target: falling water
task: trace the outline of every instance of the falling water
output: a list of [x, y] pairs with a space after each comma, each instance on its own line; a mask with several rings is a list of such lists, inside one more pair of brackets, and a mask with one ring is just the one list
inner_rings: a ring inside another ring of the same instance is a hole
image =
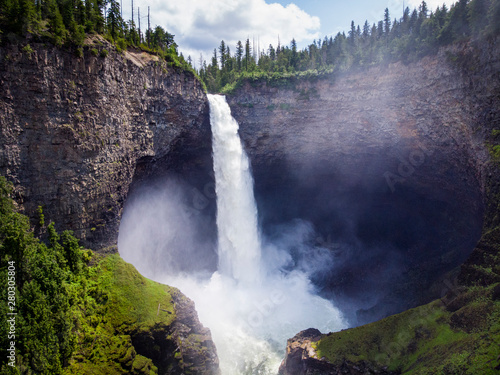
[[312, 294], [312, 288], [308, 278], [303, 272], [296, 271], [286, 274], [280, 270], [290, 259], [282, 250], [270, 245], [265, 250], [272, 255], [264, 260], [257, 222], [257, 210], [253, 192], [253, 183], [248, 158], [242, 146], [238, 133], [238, 124], [231, 115], [230, 108], [223, 96], [209, 95], [210, 115], [213, 137], [214, 168], [216, 183], [219, 269], [213, 277], [207, 291], [216, 291], [210, 298], [212, 305], [223, 306], [220, 316], [213, 321], [214, 314], [204, 315], [205, 308], [197, 303], [201, 319], [211, 328], [221, 362], [221, 368], [224, 374], [276, 374], [288, 338], [301, 330], [312, 327], [325, 331], [337, 330], [345, 327], [341, 314], [330, 302]]
[[257, 210], [253, 194], [253, 181], [250, 171], [248, 158], [242, 147], [238, 133], [238, 124], [232, 116], [224, 97], [216, 95], [209, 95], [210, 106], [211, 110], [210, 115], [213, 137], [213, 153], [217, 200], [217, 215], [219, 272], [223, 275], [230, 276], [241, 282], [260, 282], [260, 274], [261, 248], [257, 224]]
[[[197, 239], [197, 232], [204, 215], [192, 215], [192, 208], [184, 203], [186, 195], [182, 193], [184, 186], [171, 181], [165, 184], [161, 193], [148, 190], [128, 205], [120, 227], [119, 247], [121, 255], [136, 266], [141, 273], [157, 281], [177, 287], [195, 302], [200, 321], [210, 329], [216, 346], [223, 375], [237, 375], [248, 374], [271, 375], [277, 374], [280, 363], [285, 353], [286, 341], [302, 330], [314, 327], [323, 332], [337, 331], [347, 326], [339, 310], [328, 301], [317, 296], [310, 280], [311, 274], [334, 261], [329, 250], [312, 246], [307, 239], [314, 235], [314, 228], [308, 223], [293, 223], [280, 233], [280, 240], [270, 240], [260, 235], [249, 162], [238, 135], [238, 124], [232, 117], [224, 96], [209, 95], [211, 124], [213, 137], [213, 153], [217, 200], [218, 270], [209, 276], [197, 272], [195, 266], [190, 274], [175, 266], [180, 256], [195, 264], [213, 250], [211, 245]], [[300, 247], [307, 266], [302, 266], [292, 255]]]

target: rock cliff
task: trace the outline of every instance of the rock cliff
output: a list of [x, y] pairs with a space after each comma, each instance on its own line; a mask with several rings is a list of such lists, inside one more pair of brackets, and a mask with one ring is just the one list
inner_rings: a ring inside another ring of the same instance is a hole
[[275, 227], [301, 219], [313, 223], [317, 237], [310, 240], [317, 245], [331, 249], [337, 257], [330, 270], [317, 275], [316, 285], [343, 306], [353, 324], [369, 322], [439, 296], [428, 291], [437, 278], [465, 261], [480, 237], [483, 218], [483, 200], [487, 179], [485, 166], [491, 157], [485, 142], [491, 135], [498, 113], [498, 56], [496, 43], [486, 43], [480, 47], [464, 44], [441, 50], [438, 54], [407, 65], [400, 62], [346, 73], [335, 73], [329, 79], [309, 80], [291, 80], [279, 86], [264, 82], [248, 82], [227, 98], [240, 125], [240, 132], [251, 158], [259, 211], [265, 234], [272, 236]]
[[159, 160], [173, 168], [182, 168], [205, 152], [210, 160], [211, 141], [207, 100], [201, 85], [190, 73], [171, 68], [153, 56], [133, 51], [119, 54], [103, 39], [96, 37], [89, 41], [82, 58], [49, 46], [33, 44], [28, 49], [20, 45], [8, 45], [0, 48], [0, 173], [14, 182], [17, 200], [26, 213], [36, 221], [34, 215], [38, 206], [43, 206], [45, 218], [57, 223], [62, 229], [72, 229], [85, 246], [97, 249], [116, 244], [120, 215], [137, 165], [146, 160], [149, 165]]
[[394, 371], [390, 371], [386, 368], [376, 369], [368, 363], [361, 361], [355, 364], [345, 359], [341, 364], [334, 365], [319, 357], [314, 345], [319, 340], [323, 337], [319, 330], [311, 328], [300, 332], [287, 342], [286, 356], [281, 365], [279, 371], [279, 375], [338, 375], [342, 374], [355, 375], [369, 375], [373, 374], [390, 375], [397, 375], [401, 372]]
[[[441, 50], [438, 54], [407, 65], [400, 63], [334, 75], [329, 80], [289, 82], [285, 89], [261, 82], [248, 83], [229, 98], [233, 113], [240, 125], [240, 132], [250, 153], [262, 221], [270, 234], [274, 225], [300, 217], [311, 221], [320, 235], [315, 241], [317, 245], [331, 248], [338, 256], [330, 266], [332, 271], [314, 281], [338, 301], [354, 325], [362, 324], [448, 294], [443, 300], [396, 316], [391, 320], [364, 326], [358, 330], [304, 338], [302, 333], [289, 341], [286, 356], [281, 368], [281, 374], [353, 374], [398, 373], [413, 366], [437, 369], [435, 358], [442, 356], [441, 368], [488, 368], [496, 366], [495, 358], [487, 355], [458, 365], [456, 351], [446, 345], [439, 347], [440, 332], [479, 332], [472, 340], [482, 348], [494, 348], [494, 339], [483, 340], [478, 327], [468, 327], [485, 315], [488, 323], [498, 307], [487, 286], [500, 281], [500, 273], [497, 266], [499, 252], [498, 183], [499, 175], [497, 147], [500, 114], [498, 41], [465, 43]], [[475, 293], [488, 296], [488, 311], [478, 310], [479, 296], [472, 297], [461, 285], [481, 285], [486, 288]], [[331, 350], [328, 360], [318, 357], [314, 349], [319, 344]], [[449, 308], [445, 300], [453, 298], [462, 302], [457, 313]], [[419, 364], [413, 364], [407, 356], [418, 351]], [[463, 351], [470, 343], [456, 341], [456, 347]], [[395, 322], [402, 322], [400, 331], [390, 332]], [[467, 260], [459, 272], [446, 273]], [[402, 339], [409, 326], [415, 332]], [[455, 324], [458, 316], [468, 323]], [[396, 355], [391, 345], [399, 346]], [[272, 215], [277, 209], [280, 217]]]
[[[137, 51], [118, 52], [101, 37], [87, 40], [83, 56], [79, 57], [55, 47], [32, 43], [28, 46], [10, 44], [0, 48], [0, 173], [14, 183], [14, 194], [20, 210], [30, 217], [33, 224], [39, 221], [37, 207], [42, 206], [45, 220], [54, 221], [60, 230], [72, 229], [82, 245], [101, 252], [115, 252], [121, 213], [133, 180], [138, 182], [160, 170], [182, 171], [187, 174], [200, 170], [211, 169], [211, 134], [208, 119], [208, 102], [202, 86], [191, 73], [173, 68], [153, 56]], [[154, 364], [160, 374], [219, 374], [218, 359], [210, 331], [199, 322], [193, 303], [177, 291], [171, 295], [176, 320], [169, 326], [161, 318], [156, 325], [132, 325], [128, 320], [135, 310], [126, 311], [123, 320], [116, 323], [116, 333], [110, 333], [110, 342], [116, 334], [125, 337], [126, 345], [117, 349], [104, 346], [102, 351], [111, 353], [96, 364], [84, 353], [74, 366], [84, 366], [76, 372], [86, 373], [83, 368], [95, 366], [98, 370], [113, 373], [110, 368], [121, 368], [124, 373], [150, 373], [150, 365]], [[116, 287], [114, 292], [119, 294], [137, 284], [133, 279]], [[139, 276], [135, 270], [123, 273]], [[143, 278], [138, 284], [145, 286]]]

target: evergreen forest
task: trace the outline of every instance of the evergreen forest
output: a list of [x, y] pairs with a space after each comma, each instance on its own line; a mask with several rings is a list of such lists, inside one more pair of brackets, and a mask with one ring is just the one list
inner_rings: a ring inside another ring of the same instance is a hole
[[269, 45], [267, 50], [256, 50], [254, 41], [247, 38], [245, 42], [238, 41], [233, 52], [224, 40], [214, 50], [210, 63], [202, 62], [198, 73], [205, 83], [209, 92], [218, 92], [229, 93], [245, 79], [256, 80], [279, 81], [283, 78], [301, 76], [310, 78], [358, 67], [367, 67], [379, 64], [400, 61], [407, 63], [438, 51], [439, 47], [474, 38], [491, 38], [500, 32], [500, 0], [459, 0], [449, 10], [446, 4], [432, 11], [424, 0], [416, 10], [406, 7], [401, 18], [393, 18], [386, 7], [382, 20], [371, 25], [367, 21], [361, 26], [351, 22], [350, 30], [330, 37], [325, 36], [323, 40], [316, 40], [303, 50], [298, 50], [295, 38], [287, 45], [281, 45], [279, 41], [276, 46]]

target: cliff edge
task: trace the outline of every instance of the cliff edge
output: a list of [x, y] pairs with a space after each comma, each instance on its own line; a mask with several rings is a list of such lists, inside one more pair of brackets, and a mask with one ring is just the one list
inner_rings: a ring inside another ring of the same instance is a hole
[[142, 160], [162, 160], [173, 165], [183, 158], [179, 154], [210, 153], [211, 143], [207, 100], [201, 84], [192, 73], [172, 68], [155, 57], [138, 51], [116, 52], [114, 47], [100, 37], [93, 37], [85, 46], [82, 58], [57, 48], [41, 44], [21, 45], [7, 45], [0, 48], [0, 173], [14, 183], [16, 200], [28, 215], [34, 215], [41, 205], [47, 214], [61, 228], [73, 230], [84, 246], [97, 249], [116, 244], [120, 217], [125, 200], [138, 163]]

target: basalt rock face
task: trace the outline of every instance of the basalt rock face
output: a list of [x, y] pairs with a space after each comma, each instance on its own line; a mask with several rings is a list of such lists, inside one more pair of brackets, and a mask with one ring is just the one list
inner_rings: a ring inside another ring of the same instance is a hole
[[[483, 219], [483, 194], [486, 186], [485, 165], [491, 157], [484, 142], [492, 128], [492, 118], [498, 118], [498, 98], [494, 86], [498, 81], [498, 58], [493, 43], [479, 57], [470, 46], [457, 46], [410, 64], [397, 63], [341, 74], [315, 81], [297, 80], [279, 88], [265, 83], [246, 84], [228, 98], [233, 114], [240, 126], [240, 133], [250, 157], [255, 181], [255, 192], [264, 233], [269, 238], [275, 237], [275, 230], [302, 220], [311, 221], [316, 232], [306, 240], [311, 245], [330, 249], [336, 258], [317, 272], [314, 281], [324, 295], [334, 298], [354, 325], [372, 321], [439, 296], [439, 287], [429, 292], [429, 287], [447, 272], [466, 260], [480, 237]], [[476, 64], [471, 68], [464, 68], [464, 64]]]
[[[120, 215], [134, 174], [150, 173], [156, 164], [172, 169], [190, 169], [186, 164], [197, 165], [211, 159], [211, 136], [208, 118], [208, 103], [200, 83], [189, 73], [174, 70], [147, 54], [128, 52], [119, 54], [103, 40], [96, 39], [91, 47], [86, 47], [82, 58], [56, 48], [31, 43], [31, 51], [15, 44], [0, 48], [0, 173], [14, 182], [17, 199], [24, 211], [37, 222], [35, 215], [38, 206], [42, 206], [46, 220], [55, 221], [60, 228], [73, 230], [85, 246], [97, 249], [116, 244]], [[148, 168], [136, 168], [146, 163]], [[106, 57], [105, 48], [110, 51]]]

